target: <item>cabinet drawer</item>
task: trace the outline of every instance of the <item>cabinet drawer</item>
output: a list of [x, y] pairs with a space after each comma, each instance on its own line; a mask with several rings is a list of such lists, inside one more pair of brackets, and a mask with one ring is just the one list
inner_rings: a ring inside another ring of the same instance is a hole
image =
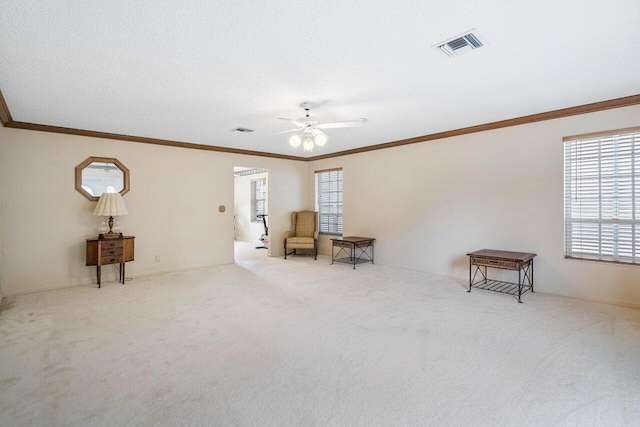
[[122, 238], [117, 240], [109, 241], [105, 241], [101, 242], [101, 246], [102, 250], [109, 249], [115, 249], [120, 248], [121, 250], [123, 246], [123, 242]]
[[102, 257], [115, 256], [122, 256], [123, 252], [123, 248], [121, 247], [110, 248], [108, 247], [102, 247], [101, 250], [101, 255]]
[[120, 255], [114, 255], [102, 256], [100, 260], [100, 264], [103, 265], [119, 263], [123, 263], [123, 258], [122, 254], [118, 254]]
[[[498, 260], [499, 259], [480, 258], [475, 257], [471, 259], [473, 264], [481, 266], [485, 266], [503, 269], [515, 270], [519, 270], [518, 262], [514, 261]], [[529, 263], [523, 263], [523, 267]]]
[[349, 242], [344, 242], [334, 241], [333, 244], [333, 246], [340, 247], [353, 247], [353, 244]]

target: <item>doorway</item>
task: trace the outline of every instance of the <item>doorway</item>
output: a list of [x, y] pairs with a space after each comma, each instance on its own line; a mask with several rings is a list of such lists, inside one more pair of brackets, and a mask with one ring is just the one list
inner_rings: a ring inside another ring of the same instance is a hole
[[254, 167], [234, 166], [234, 255], [236, 262], [240, 261], [267, 257], [270, 253], [269, 230], [269, 219], [268, 215], [269, 205], [269, 174], [267, 169]]

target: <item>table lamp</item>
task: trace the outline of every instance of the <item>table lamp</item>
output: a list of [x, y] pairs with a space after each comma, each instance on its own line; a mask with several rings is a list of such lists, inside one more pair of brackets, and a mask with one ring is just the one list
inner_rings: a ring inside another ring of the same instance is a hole
[[122, 237], [122, 233], [113, 232], [114, 216], [118, 216], [127, 215], [128, 213], [121, 194], [119, 193], [103, 193], [100, 197], [94, 210], [93, 214], [97, 216], [109, 216], [108, 226], [109, 224], [109, 233], [99, 234], [100, 239], [118, 238]]

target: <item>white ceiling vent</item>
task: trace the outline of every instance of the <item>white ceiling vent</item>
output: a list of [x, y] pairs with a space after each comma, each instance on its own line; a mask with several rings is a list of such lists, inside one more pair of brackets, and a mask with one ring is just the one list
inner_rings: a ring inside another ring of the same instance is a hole
[[249, 133], [254, 132], [254, 131], [255, 130], [241, 127], [238, 127], [231, 130], [233, 132], [245, 133]]
[[431, 47], [435, 47], [449, 57], [454, 57], [486, 45], [486, 42], [482, 36], [474, 29], [436, 44]]

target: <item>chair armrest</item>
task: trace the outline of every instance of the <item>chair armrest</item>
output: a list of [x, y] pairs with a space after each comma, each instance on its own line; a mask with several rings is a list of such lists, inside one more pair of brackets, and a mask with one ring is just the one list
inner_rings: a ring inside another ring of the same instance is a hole
[[314, 240], [318, 240], [318, 231], [314, 231]]
[[284, 237], [284, 239], [286, 239], [290, 237], [293, 237], [294, 233], [291, 231], [286, 231]]

